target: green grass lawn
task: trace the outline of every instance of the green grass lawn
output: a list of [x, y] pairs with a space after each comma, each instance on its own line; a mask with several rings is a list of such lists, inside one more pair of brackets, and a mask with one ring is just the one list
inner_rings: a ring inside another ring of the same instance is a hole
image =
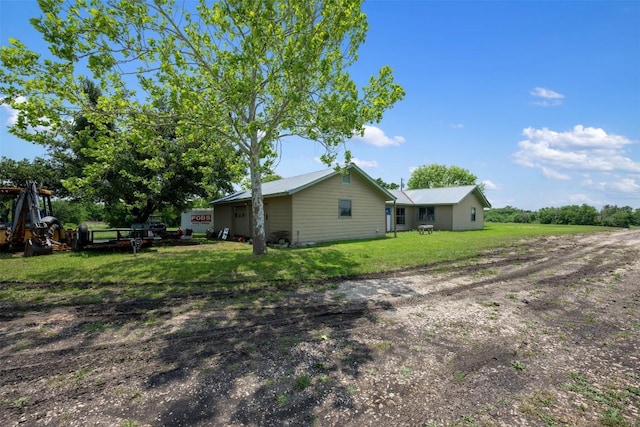
[[610, 231], [610, 228], [570, 226], [500, 224], [490, 223], [483, 230], [460, 232], [436, 232], [430, 235], [420, 235], [416, 232], [402, 232], [394, 238], [392, 233], [380, 239], [337, 242], [302, 248], [270, 249], [266, 256], [256, 257], [252, 255], [251, 245], [244, 243], [213, 241], [193, 246], [154, 247], [141, 251], [136, 257], [130, 252], [68, 252], [29, 258], [8, 254], [0, 255], [3, 282], [38, 282], [100, 284], [116, 283], [139, 284], [204, 284], [220, 288], [232, 287], [240, 283], [260, 286], [266, 284], [287, 284], [314, 279], [327, 279], [388, 271], [424, 265], [437, 262], [477, 256], [484, 250], [515, 245], [523, 239], [538, 236]]
[[462, 232], [438, 232], [421, 236], [416, 232], [390, 233], [385, 238], [331, 243], [302, 248], [270, 249], [266, 256], [253, 257], [251, 246], [245, 243], [203, 240], [203, 244], [190, 246], [159, 246], [143, 250], [134, 256], [132, 252], [68, 252], [25, 258], [16, 254], [0, 254], [0, 263], [3, 272], [0, 284], [0, 301], [4, 300], [24, 309], [40, 306], [50, 307], [80, 304], [113, 303], [134, 298], [157, 299], [190, 297], [201, 298], [211, 295], [222, 296], [219, 292], [253, 289], [260, 293], [241, 293], [231, 300], [243, 301], [247, 298], [270, 298], [280, 295], [280, 290], [302, 286], [313, 286], [321, 289], [345, 277], [378, 273], [450, 261], [479, 258], [487, 250], [522, 245], [524, 240], [540, 236], [602, 232], [612, 232], [611, 228], [576, 226], [489, 224], [483, 230]]

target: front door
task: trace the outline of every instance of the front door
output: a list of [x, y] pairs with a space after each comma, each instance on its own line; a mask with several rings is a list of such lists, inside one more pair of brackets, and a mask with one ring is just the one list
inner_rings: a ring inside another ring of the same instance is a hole
[[249, 237], [251, 236], [249, 220], [250, 216], [248, 210], [248, 205], [241, 205], [239, 206], [233, 206], [233, 213], [231, 234], [234, 235]]

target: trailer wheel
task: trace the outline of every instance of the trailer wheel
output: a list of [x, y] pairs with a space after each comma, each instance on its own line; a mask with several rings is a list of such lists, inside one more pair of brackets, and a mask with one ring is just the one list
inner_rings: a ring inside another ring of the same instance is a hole
[[89, 232], [87, 224], [81, 224], [78, 228], [72, 242], [72, 251], [81, 251], [84, 246], [89, 242]]
[[82, 249], [82, 245], [81, 245], [77, 236], [74, 236], [71, 243], [71, 248], [73, 252], [80, 252]]

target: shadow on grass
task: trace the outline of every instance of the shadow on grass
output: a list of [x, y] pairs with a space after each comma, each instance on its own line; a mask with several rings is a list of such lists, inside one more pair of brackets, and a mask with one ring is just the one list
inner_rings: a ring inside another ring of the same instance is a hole
[[[93, 252], [77, 254], [70, 254], [68, 266], [60, 265], [47, 271], [34, 271], [28, 276], [33, 283], [0, 283], [0, 297], [11, 302], [14, 309], [46, 309], [52, 306], [69, 305], [81, 305], [103, 302], [119, 301], [123, 298], [142, 298], [153, 299], [234, 292], [245, 290], [294, 287], [307, 280], [314, 281], [340, 276], [358, 267], [357, 259], [337, 250], [327, 249], [321, 250], [274, 250], [265, 256], [256, 257], [246, 250], [192, 250], [177, 252], [157, 252], [153, 249], [135, 256], [128, 254], [111, 255]], [[56, 257], [48, 257], [46, 261], [52, 261]]]
[[[127, 284], [168, 283], [196, 283], [218, 287], [222, 286], [233, 286], [249, 282], [280, 283], [339, 276], [348, 274], [356, 268], [359, 262], [357, 257], [336, 249], [326, 248], [282, 250], [273, 249], [263, 256], [253, 256], [248, 245], [239, 245], [228, 250], [213, 248], [209, 245], [194, 246], [164, 251], [153, 247], [142, 251], [136, 256], [130, 253], [118, 253], [90, 252], [68, 255], [67, 259], [61, 259], [62, 263], [67, 263], [66, 267], [60, 264], [49, 269], [35, 269], [29, 276], [30, 281], [49, 283], [97, 283], [111, 284], [123, 282]], [[58, 261], [52, 256], [45, 261]]]

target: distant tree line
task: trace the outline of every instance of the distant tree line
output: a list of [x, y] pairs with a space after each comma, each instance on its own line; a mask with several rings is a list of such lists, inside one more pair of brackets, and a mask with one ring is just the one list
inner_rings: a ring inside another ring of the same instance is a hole
[[599, 212], [596, 208], [585, 204], [580, 205], [570, 205], [559, 207], [546, 207], [536, 211], [523, 210], [510, 206], [502, 208], [494, 208], [485, 212], [485, 221], [489, 222], [510, 223], [530, 223], [576, 225], [593, 225], [628, 228], [632, 226], [640, 226], [640, 208], [634, 209], [628, 206], [619, 207], [614, 205], [605, 205]]

